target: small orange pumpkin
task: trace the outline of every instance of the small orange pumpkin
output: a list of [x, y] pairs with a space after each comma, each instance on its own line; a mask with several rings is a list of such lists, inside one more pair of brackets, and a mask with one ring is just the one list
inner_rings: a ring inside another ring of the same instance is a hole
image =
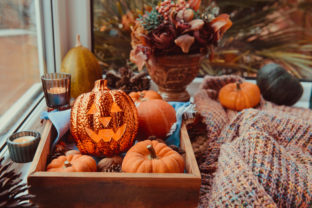
[[79, 150], [83, 154], [88, 154], [100, 157], [116, 155], [129, 149], [132, 145], [136, 135], [138, 127], [138, 116], [136, 107], [131, 99], [127, 94], [120, 90], [111, 90], [106, 87], [106, 80], [98, 80], [95, 84], [94, 88], [91, 92], [80, 95], [75, 101], [71, 111], [71, 121], [70, 130]]
[[174, 108], [170, 104], [163, 100], [157, 99], [152, 100], [148, 100], [140, 103], [137, 107], [138, 112], [139, 124], [138, 139], [148, 138], [150, 136], [155, 136], [158, 138], [165, 139], [170, 130], [172, 126], [176, 121], [176, 113]]
[[244, 109], [253, 107], [259, 104], [261, 97], [260, 91], [257, 85], [249, 82], [239, 82], [235, 83], [230, 83], [221, 88], [219, 92], [219, 100], [222, 105], [227, 108], [234, 110], [239, 111]]
[[139, 102], [147, 100], [156, 99], [162, 99], [162, 98], [156, 91], [150, 90], [145, 90], [143, 91], [135, 92], [131, 92], [129, 95], [132, 99], [134, 102]]
[[51, 161], [51, 162], [47, 167], [47, 171], [50, 172], [94, 172], [98, 169], [97, 168], [96, 162], [91, 156], [78, 154], [73, 154], [75, 155], [68, 155], [66, 156], [62, 155]]
[[184, 173], [184, 159], [180, 154], [173, 150], [165, 144], [159, 142], [155, 140], [151, 141], [152, 140], [145, 140], [140, 142], [139, 142], [130, 148], [123, 160], [122, 165], [122, 171], [130, 173]]

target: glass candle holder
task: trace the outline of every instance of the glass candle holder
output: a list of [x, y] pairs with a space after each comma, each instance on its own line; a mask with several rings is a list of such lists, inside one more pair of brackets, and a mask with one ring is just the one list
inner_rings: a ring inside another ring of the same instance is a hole
[[21, 131], [23, 132], [19, 132], [15, 133], [8, 138], [7, 143], [10, 156], [13, 161], [19, 163], [23, 163], [32, 161], [38, 145], [40, 140], [40, 134], [39, 132], [27, 131]]
[[59, 109], [60, 108], [65, 108], [70, 106], [70, 94], [71, 80], [71, 76], [70, 74], [62, 73], [49, 73], [51, 74], [46, 74], [41, 77], [43, 89], [45, 96], [46, 103], [48, 107], [53, 108]]

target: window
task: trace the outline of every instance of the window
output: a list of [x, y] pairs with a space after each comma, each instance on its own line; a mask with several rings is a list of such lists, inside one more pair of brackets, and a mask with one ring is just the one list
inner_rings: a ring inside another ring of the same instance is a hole
[[40, 81], [38, 50], [37, 23], [36, 20], [35, 0], [16, 1], [8, 0], [2, 0], [0, 3], [0, 46], [0, 70], [1, 74], [0, 79], [0, 93], [1, 97], [0, 102], [0, 116], [6, 111], [35, 83]]
[[[2, 149], [6, 141], [6, 136], [11, 134], [19, 128], [24, 120], [28, 117], [33, 110], [43, 98], [40, 76], [44, 71], [50, 71], [55, 69], [51, 63], [54, 58], [51, 43], [54, 39], [45, 38], [43, 33], [50, 34], [52, 23], [49, 11], [51, 11], [51, 2], [38, 0], [2, 0], [0, 3], [0, 43], [0, 97], [0, 149]], [[52, 54], [45, 53], [45, 44]], [[42, 27], [44, 19], [46, 21], [45, 28]]]
[[96, 55], [105, 65], [109, 65], [107, 69], [117, 69], [121, 67], [126, 65], [129, 58], [131, 47], [130, 41], [131, 41], [131, 27], [137, 15], [130, 11], [142, 10], [144, 9], [144, 5], [152, 1], [130, 1], [120, 0], [122, 1], [106, 0], [103, 1], [99, 0], [93, 0], [93, 50]]
[[[269, 0], [265, 1], [252, 0], [248, 1], [238, 0], [217, 0], [215, 5], [207, 5], [212, 1], [202, 1], [202, 12], [209, 11], [214, 8], [220, 10], [220, 13], [229, 13], [233, 22], [233, 26], [225, 35], [217, 48], [215, 48], [215, 54], [212, 60], [206, 59], [203, 63], [199, 75], [202, 76], [206, 74], [216, 75], [227, 74], [236, 74], [248, 77], [255, 77], [258, 69], [268, 62], [275, 62], [281, 65], [291, 73], [302, 80], [312, 80], [312, 18], [309, 9], [311, 6], [311, 1], [307, 0], [301, 1], [296, 0], [292, 1], [288, 0], [282, 1]], [[159, 1], [147, 0], [143, 1], [131, 0], [93, 0], [93, 50], [96, 55], [104, 64], [106, 69], [117, 69], [127, 63], [131, 47], [130, 42], [130, 28], [137, 17], [154, 2]]]

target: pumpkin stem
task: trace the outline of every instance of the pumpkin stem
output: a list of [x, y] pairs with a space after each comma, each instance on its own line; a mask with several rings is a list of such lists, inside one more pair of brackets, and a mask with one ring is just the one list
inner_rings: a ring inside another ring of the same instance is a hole
[[76, 47], [82, 46], [80, 39], [80, 35], [78, 33], [76, 36]]
[[68, 161], [66, 160], [64, 163], [64, 168], [67, 168], [72, 166], [72, 164]]
[[156, 153], [152, 145], [147, 145], [147, 149], [148, 149], [150, 153], [149, 157], [150, 155], [150, 159], [156, 159], [157, 158]]
[[95, 83], [94, 87], [92, 91], [96, 92], [98, 91], [109, 90], [107, 86], [107, 80], [103, 79], [99, 80], [98, 79]]
[[140, 101], [147, 101], [146, 97], [145, 99], [144, 97], [144, 93], [140, 92], [140, 94], [139, 92], [140, 98], [139, 97]]
[[237, 90], [241, 90], [241, 86], [240, 88], [241, 82], [237, 82], [236, 84]]

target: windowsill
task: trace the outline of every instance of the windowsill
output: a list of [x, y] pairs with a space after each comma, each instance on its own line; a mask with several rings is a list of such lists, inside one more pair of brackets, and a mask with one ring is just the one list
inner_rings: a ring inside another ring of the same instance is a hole
[[[301, 82], [302, 85], [304, 90], [302, 97], [300, 99], [294, 106], [297, 107], [309, 108], [310, 106], [310, 99], [312, 87], [312, 82]], [[191, 96], [194, 96], [197, 91], [199, 88], [203, 80], [203, 78], [199, 77], [197, 78], [195, 78], [191, 84], [187, 87], [187, 90]], [[153, 82], [152, 81], [151, 88], [151, 89], [156, 90], [157, 90], [157, 85]], [[254, 83], [256, 83], [257, 82], [253, 79], [245, 79], [248, 81]]]
[[[35, 112], [36, 107], [41, 100], [43, 100], [43, 94], [42, 90], [41, 83], [36, 83], [31, 86], [10, 108], [0, 117], [0, 151], [3, 148], [6, 142], [7, 137], [21, 128], [21, 126], [25, 124], [25, 122], [30, 115], [31, 115], [34, 110]], [[3, 151], [1, 151], [0, 156], [1, 155]]]
[[[294, 106], [297, 107], [309, 108], [310, 106], [310, 101], [312, 86], [312, 82], [301, 82], [301, 86], [302, 85], [304, 90], [303, 94], [300, 99]], [[191, 96], [195, 96], [194, 95], [199, 88], [203, 80], [203, 78], [195, 78], [193, 82], [187, 87], [187, 90]], [[245, 79], [248, 81], [253, 83], [257, 83], [255, 79]], [[158, 89], [157, 88], [154, 82], [152, 85], [153, 90], [154, 89]]]
[[[41, 122], [40, 116], [42, 111], [46, 110], [46, 103], [44, 99], [40, 99], [42, 100], [36, 106], [33, 110], [24, 121], [21, 122], [19, 126], [18, 131], [22, 131], [27, 130], [37, 131], [41, 134], [44, 127], [45, 123], [46, 122]], [[21, 177], [26, 184], [27, 181], [27, 177], [32, 162], [24, 163], [17, 163], [13, 162], [12, 168], [17, 172], [21, 172], [22, 173]], [[12, 160], [10, 159], [9, 155], [9, 152], [7, 146], [0, 152], [0, 157], [4, 157], [5, 158], [4, 162], [8, 162]], [[2, 141], [6, 142], [7, 138], [12, 133], [8, 134], [2, 138]]]
[[[41, 133], [44, 127], [44, 123], [41, 122], [40, 116], [41, 112], [46, 109], [46, 104], [41, 91], [41, 85], [42, 84], [38, 83], [31, 89], [16, 103], [14, 105], [5, 115], [9, 115], [13, 113], [15, 105], [19, 105], [18, 103], [26, 97], [30, 98], [29, 94], [33, 93], [38, 90], [41, 92], [41, 97], [37, 105], [33, 108], [31, 112], [28, 112], [28, 117], [23, 121], [19, 121], [20, 123], [18, 130], [32, 130], [37, 131]], [[309, 102], [311, 91], [312, 83], [303, 82], [302, 84], [304, 88], [304, 93], [302, 97], [299, 101], [295, 106], [300, 107], [309, 108]], [[30, 168], [31, 162], [27, 163], [14, 163], [13, 167], [18, 171], [22, 172], [22, 176], [25, 183]], [[196, 78], [189, 86], [187, 89], [192, 97], [194, 96], [201, 83], [204, 78]], [[5, 148], [1, 153], [0, 151], [0, 156], [5, 156], [6, 160], [10, 160], [7, 148]], [[150, 88], [156, 90], [157, 86], [153, 82]], [[255, 82], [253, 79], [248, 81]], [[2, 142], [7, 139], [3, 138]], [[14, 112], [17, 113], [19, 112]]]

